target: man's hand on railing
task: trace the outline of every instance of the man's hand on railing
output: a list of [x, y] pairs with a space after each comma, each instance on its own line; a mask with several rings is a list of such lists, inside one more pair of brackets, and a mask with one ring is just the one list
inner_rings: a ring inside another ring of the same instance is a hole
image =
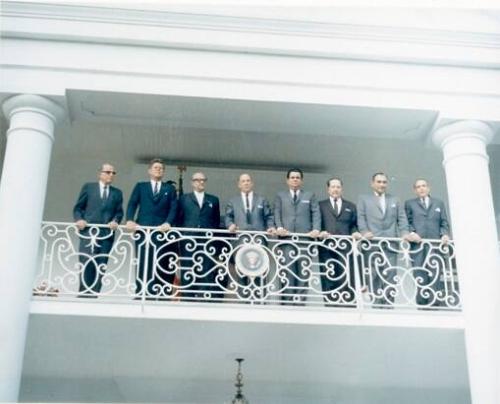
[[319, 237], [325, 239], [331, 236], [331, 234], [327, 231], [322, 231], [319, 235]]
[[112, 221], [108, 223], [108, 225], [112, 230], [116, 230], [118, 228], [119, 224], [115, 221]]
[[354, 232], [353, 234], [352, 232], [352, 236], [355, 240], [359, 240], [363, 237], [361, 233], [359, 232]]
[[441, 241], [444, 245], [447, 245], [449, 241], [449, 236], [445, 234], [443, 236], [442, 234]]
[[318, 238], [320, 236], [320, 232], [321, 231], [314, 229], [308, 233], [308, 236], [312, 238]]
[[408, 236], [403, 237], [403, 239], [411, 242], [415, 242], [418, 243], [422, 241], [422, 239], [419, 234], [415, 232], [412, 232], [407, 235]]
[[79, 230], [83, 230], [87, 225], [87, 222], [85, 220], [81, 219], [77, 221], [76, 222], [75, 224]]
[[157, 228], [157, 229], [162, 232], [167, 232], [171, 229], [171, 225], [169, 223], [165, 223], [161, 225]]
[[130, 220], [126, 222], [126, 229], [130, 231], [132, 231], [136, 230], [138, 226], [136, 222]]
[[362, 233], [362, 237], [369, 240], [370, 239], [374, 238], [374, 234], [370, 231], [365, 231], [367, 232]]
[[271, 235], [275, 235], [276, 233], [276, 228], [272, 227], [271, 227], [267, 229], [267, 233]]
[[287, 236], [289, 233], [290, 232], [286, 229], [282, 227], [278, 227], [276, 230], [276, 234], [279, 236]]
[[228, 231], [232, 232], [236, 232], [238, 230], [238, 226], [234, 223], [233, 223], [228, 227]]

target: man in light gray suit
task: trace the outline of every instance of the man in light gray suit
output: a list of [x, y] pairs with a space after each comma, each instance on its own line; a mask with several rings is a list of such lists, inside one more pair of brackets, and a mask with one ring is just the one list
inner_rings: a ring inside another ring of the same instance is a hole
[[[373, 175], [371, 182], [372, 193], [367, 195], [360, 195], [358, 202], [358, 228], [364, 238], [369, 240], [375, 237], [383, 237], [392, 238], [401, 237], [408, 240], [408, 223], [406, 215], [399, 198], [386, 193], [388, 182], [387, 174], [379, 172]], [[365, 264], [371, 264], [372, 283], [375, 305], [392, 305], [394, 301], [395, 289], [395, 281], [397, 258], [398, 242], [372, 242], [372, 246], [365, 255]]]
[[248, 173], [244, 173], [239, 176], [238, 183], [238, 187], [240, 190], [240, 195], [236, 196], [229, 200], [225, 210], [225, 224], [228, 229], [233, 232], [238, 230], [261, 231], [266, 231], [272, 234], [275, 232], [273, 214], [269, 202], [262, 196], [253, 191], [254, 184], [251, 177]]
[[[248, 173], [242, 173], [238, 179], [238, 186], [240, 194], [230, 199], [226, 206], [225, 213], [225, 224], [229, 231], [233, 232], [240, 231], [266, 231], [271, 235], [275, 234], [273, 213], [267, 199], [253, 191], [254, 185], [252, 178]], [[249, 278], [245, 276], [238, 277], [235, 272], [235, 277], [241, 285], [249, 285]], [[250, 239], [249, 235], [244, 235], [235, 243], [236, 247], [246, 240]], [[263, 246], [267, 245], [266, 238], [261, 236], [255, 236], [255, 240], [261, 241]], [[249, 292], [240, 287], [238, 294], [243, 297], [247, 297]], [[259, 298], [264, 298], [264, 291], [261, 290], [252, 297]], [[255, 280], [256, 285], [261, 285], [261, 278]]]
[[419, 178], [414, 183], [414, 191], [417, 197], [406, 201], [405, 208], [408, 219], [411, 239], [412, 259], [412, 267], [421, 267], [413, 271], [417, 286], [416, 304], [420, 306], [437, 306], [437, 292], [443, 287], [439, 279], [444, 269], [440, 258], [442, 250], [437, 246], [433, 248], [430, 242], [424, 243], [422, 239], [439, 239], [444, 246], [449, 242], [449, 228], [446, 210], [443, 201], [430, 196], [430, 187], [426, 179]]
[[[321, 226], [321, 217], [317, 200], [314, 193], [302, 190], [303, 178], [303, 172], [297, 168], [293, 168], [287, 171], [287, 180], [288, 190], [277, 194], [274, 204], [274, 216], [277, 229], [277, 234], [284, 237], [292, 233], [307, 233], [309, 237], [319, 237]], [[283, 256], [279, 263], [285, 268], [286, 278], [282, 279], [284, 287], [282, 297], [282, 301], [304, 302], [306, 293], [305, 287], [311, 273], [307, 269], [307, 261], [300, 257], [308, 247], [300, 240], [296, 243], [284, 243], [281, 249]], [[300, 245], [304, 248], [298, 249], [296, 245]]]

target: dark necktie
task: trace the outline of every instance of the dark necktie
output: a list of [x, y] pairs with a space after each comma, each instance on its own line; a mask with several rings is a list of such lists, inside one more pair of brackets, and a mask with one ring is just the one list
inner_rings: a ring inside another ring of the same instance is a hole
[[157, 195], [159, 191], [159, 187], [158, 182], [155, 182], [154, 190], [153, 194], [154, 192], [154, 196], [156, 196]]
[[294, 190], [293, 201], [294, 204], [297, 203], [298, 197], [298, 191], [296, 190]]
[[427, 206], [425, 198], [421, 198], [421, 202], [423, 207], [426, 209], [427, 209]]
[[245, 204], [246, 218], [247, 224], [251, 224], [252, 220], [251, 215], [250, 204], [249, 199], [249, 195], [247, 192], [245, 195]]
[[108, 186], [104, 186], [102, 196], [102, 201], [103, 203], [106, 202], [106, 201], [108, 197]]
[[334, 198], [334, 212], [335, 216], [338, 216], [339, 214], [339, 210], [338, 199], [336, 198]]

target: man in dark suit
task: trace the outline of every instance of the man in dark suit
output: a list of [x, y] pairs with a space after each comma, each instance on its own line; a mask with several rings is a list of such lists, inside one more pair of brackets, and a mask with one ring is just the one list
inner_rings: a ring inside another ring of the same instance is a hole
[[[73, 210], [73, 216], [80, 235], [79, 259], [82, 267], [79, 289], [80, 296], [94, 296], [101, 291], [103, 277], [114, 240], [114, 233], [123, 217], [123, 198], [122, 191], [111, 185], [116, 175], [115, 168], [110, 164], [106, 163], [101, 166], [98, 176], [98, 182], [87, 183], [83, 185]], [[107, 225], [100, 227], [92, 227], [92, 225]]]
[[[283, 237], [291, 233], [307, 233], [310, 238], [318, 237], [320, 233], [321, 219], [318, 202], [313, 192], [302, 190], [303, 180], [303, 171], [297, 168], [293, 168], [287, 171], [286, 179], [288, 190], [277, 194], [274, 204], [274, 215], [277, 234]], [[310, 257], [303, 257], [307, 250], [307, 239], [302, 239], [297, 242], [292, 243], [284, 241], [282, 249], [283, 256], [279, 263], [282, 267], [283, 283], [280, 287], [282, 291], [282, 301], [304, 302], [307, 291], [305, 287], [312, 274], [309, 268]]]
[[[347, 303], [353, 304], [355, 296], [355, 284], [352, 242], [345, 238], [334, 238], [324, 240], [323, 247], [319, 247], [319, 256], [321, 264], [321, 280], [324, 300], [329, 304], [335, 303], [345, 307]], [[326, 238], [333, 236], [351, 236], [357, 239], [362, 238], [357, 228], [357, 212], [355, 204], [343, 198], [343, 184], [341, 179], [336, 176], [327, 181], [327, 191], [329, 198], [318, 202], [321, 216], [321, 237]]]
[[[138, 267], [136, 281], [136, 295], [146, 292], [148, 297], [162, 297], [172, 295], [174, 280], [176, 274], [175, 263], [175, 246], [168, 242], [166, 234], [170, 229], [175, 220], [177, 211], [177, 201], [176, 190], [172, 185], [162, 181], [165, 171], [165, 165], [161, 159], [154, 159], [149, 162], [148, 172], [150, 180], [146, 182], [140, 182], [135, 185], [130, 198], [127, 209], [127, 229], [136, 231], [136, 251], [138, 258]], [[145, 228], [140, 230], [140, 226], [152, 226], [151, 240], [148, 245]]]
[[[211, 292], [216, 290], [216, 257], [207, 253], [210, 246], [217, 249], [217, 244], [208, 239], [205, 231], [188, 231], [183, 234], [190, 238], [181, 242], [181, 281], [184, 297], [201, 299], [204, 292]], [[179, 227], [199, 229], [218, 229], [220, 225], [220, 206], [218, 197], [205, 192], [207, 178], [203, 172], [195, 172], [192, 177], [192, 184], [193, 192], [182, 195], [179, 201], [178, 218], [177, 222]], [[211, 298], [219, 298], [215, 294], [211, 293]]]
[[[386, 174], [381, 172], [373, 174], [371, 182], [372, 193], [360, 196], [358, 202], [358, 229], [365, 238], [370, 240], [376, 237], [397, 238], [408, 239], [408, 224], [405, 212], [399, 198], [386, 193], [388, 185], [388, 178]], [[398, 242], [394, 241], [386, 242], [372, 241], [372, 248], [365, 250], [365, 264], [371, 265], [372, 291], [375, 305], [392, 305], [395, 297], [395, 281], [397, 260]]]
[[437, 306], [437, 292], [441, 289], [442, 285], [439, 278], [443, 273], [443, 267], [441, 263], [439, 247], [423, 240], [424, 239], [439, 239], [444, 246], [449, 242], [449, 228], [446, 209], [443, 201], [430, 196], [430, 187], [426, 179], [417, 179], [414, 183], [414, 191], [417, 197], [406, 201], [405, 208], [409, 224], [412, 255], [412, 267], [417, 268], [413, 272], [417, 286], [416, 302], [418, 306]]
[[[248, 173], [244, 173], [239, 176], [237, 185], [240, 191], [240, 194], [230, 199], [225, 208], [225, 224], [229, 231], [233, 232], [240, 231], [266, 231], [271, 235], [275, 234], [274, 220], [272, 211], [269, 203], [265, 197], [254, 192], [254, 183], [252, 178]], [[245, 286], [249, 284], [249, 280], [247, 276], [239, 276], [235, 271], [235, 277], [241, 285]], [[241, 237], [235, 244], [235, 248], [244, 242], [249, 240], [250, 236], [246, 235]], [[264, 298], [265, 292], [260, 289], [254, 292], [254, 298]], [[240, 288], [238, 294], [243, 297], [248, 297], [250, 291]], [[267, 245], [265, 237], [259, 236], [254, 236], [256, 241], [260, 241], [263, 245]], [[256, 286], [262, 286], [261, 279], [256, 279]]]

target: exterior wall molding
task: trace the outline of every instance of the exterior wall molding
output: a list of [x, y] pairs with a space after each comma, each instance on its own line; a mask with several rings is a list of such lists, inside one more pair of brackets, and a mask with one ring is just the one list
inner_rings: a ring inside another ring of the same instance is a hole
[[334, 315], [327, 311], [322, 311], [313, 312], [296, 308], [292, 310], [280, 309], [271, 310], [259, 308], [240, 308], [228, 305], [219, 307], [183, 305], [177, 303], [145, 306], [135, 305], [129, 303], [58, 301], [52, 298], [37, 298], [31, 301], [30, 314], [35, 315], [90, 316], [97, 317], [134, 318], [203, 321], [218, 321], [243, 323], [332, 325], [372, 327], [423, 328], [448, 329], [464, 330], [464, 322], [462, 314], [458, 312], [428, 312], [424, 315], [411, 313], [372, 313], [368, 312], [360, 313], [352, 313], [344, 311], [335, 311]]
[[[57, 4], [4, 1], [1, 10], [3, 38], [31, 38], [83, 42], [91, 42], [177, 48], [206, 49], [235, 52], [274, 54], [314, 57], [325, 57], [448, 65], [460, 65], [492, 68], [500, 66], [500, 34], [496, 32], [472, 32], [373, 25], [360, 25], [341, 23], [269, 18], [264, 18], [148, 10], [141, 10]], [[472, 48], [474, 52], [463, 52], [463, 47]], [[469, 9], [463, 13], [472, 13]]]

